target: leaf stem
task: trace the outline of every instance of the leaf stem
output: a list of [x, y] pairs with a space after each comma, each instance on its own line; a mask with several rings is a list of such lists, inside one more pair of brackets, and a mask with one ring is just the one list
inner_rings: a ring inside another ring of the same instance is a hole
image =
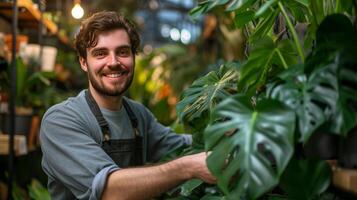
[[281, 2], [279, 0], [278, 5], [283, 14], [284, 18], [285, 18], [289, 29], [292, 34], [295, 45], [299, 55], [302, 62], [303, 63], [304, 63], [305, 57], [301, 46], [296, 32], [294, 27], [290, 19]]
[[336, 0], [335, 7], [335, 13], [338, 13], [340, 9], [340, 0]]
[[288, 66], [286, 62], [279, 49], [276, 49], [276, 51], [279, 57], [282, 62], [283, 65], [285, 69], [288, 69]]

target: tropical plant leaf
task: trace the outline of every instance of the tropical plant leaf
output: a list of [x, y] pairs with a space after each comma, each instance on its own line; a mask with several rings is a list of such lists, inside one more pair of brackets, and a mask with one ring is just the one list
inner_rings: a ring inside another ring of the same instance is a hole
[[261, 19], [252, 35], [250, 35], [250, 37], [248, 39], [250, 43], [255, 42], [256, 40], [267, 36], [267, 35], [272, 29], [274, 25], [275, 20], [279, 13], [279, 10], [276, 9], [267, 14], [267, 16]]
[[214, 108], [217, 103], [229, 96], [231, 91], [235, 91], [238, 77], [237, 67], [241, 66], [237, 63], [226, 63], [220, 67], [219, 71], [212, 71], [205, 76], [196, 80], [190, 87], [183, 92], [183, 97], [181, 101], [177, 104], [177, 113], [179, 113], [179, 119], [182, 121], [190, 121], [195, 119], [201, 117], [201, 115], [208, 111], [209, 112]]
[[195, 189], [200, 186], [203, 182], [201, 179], [192, 179], [185, 182], [185, 183], [180, 186], [181, 190], [180, 194], [184, 196], [189, 196], [192, 192]]
[[[293, 70], [289, 78], [286, 73], [285, 75], [287, 79], [285, 83], [275, 86], [273, 89], [269, 90], [268, 96], [274, 99], [277, 99], [283, 102], [297, 112], [298, 119], [300, 138], [299, 140], [305, 143], [310, 137], [315, 130], [327, 120], [324, 112], [332, 112], [328, 110], [333, 110], [332, 106], [336, 101], [338, 95], [337, 90], [337, 78], [333, 75], [334, 71], [330, 68], [325, 68], [315, 71], [309, 78], [304, 74], [297, 75]], [[291, 77], [295, 75], [295, 79]]]
[[295, 20], [299, 22], [305, 22], [307, 19], [309, 11], [308, 3], [307, 1], [295, 0], [285, 0], [283, 1], [282, 1], [284, 5], [290, 12], [294, 17]]
[[258, 102], [255, 109], [253, 108], [247, 96], [237, 95], [221, 102], [212, 113], [212, 123], [206, 129], [205, 134], [205, 147], [206, 151], [212, 151], [207, 159], [207, 163], [210, 170], [217, 178], [219, 187], [223, 190], [223, 192], [233, 199], [246, 195], [253, 200], [266, 192], [277, 184], [280, 176], [288, 163], [293, 152], [293, 136], [295, 125], [295, 114], [286, 106], [278, 101], [265, 99]]
[[217, 6], [226, 4], [230, 0], [207, 0], [200, 2], [197, 6], [190, 11], [189, 14], [190, 15], [192, 19], [196, 19], [200, 16], [208, 12], [212, 9]]
[[268, 37], [265, 37], [255, 44], [252, 50], [248, 60], [241, 68], [241, 76], [238, 85], [238, 90], [248, 92], [248, 94], [254, 93], [248, 91], [254, 91], [262, 85], [266, 83], [270, 72], [273, 65], [280, 66], [280, 68], [286, 68], [291, 65], [295, 64], [297, 61], [291, 41], [287, 40], [279, 41], [281, 42], [274, 43], [272, 39]]
[[[324, 19], [318, 29], [316, 38], [317, 40], [316, 48], [306, 62], [306, 67], [310, 74], [314, 74], [318, 77], [325, 73], [320, 74], [319, 70], [329, 71], [330, 77], [326, 77], [325, 83], [318, 84], [326, 86], [335, 84], [332, 89], [336, 91], [335, 95], [329, 97], [327, 102], [331, 110], [332, 116], [328, 116], [330, 119], [330, 131], [337, 134], [346, 135], [357, 123], [357, 117], [356, 106], [357, 98], [356, 94], [357, 80], [356, 78], [357, 74], [356, 70], [353, 66], [357, 66], [357, 39], [353, 36], [357, 35], [356, 29], [351, 22], [346, 16], [339, 14], [333, 14]], [[324, 94], [324, 98], [329, 96]], [[320, 78], [316, 80], [321, 80]]]
[[246, 24], [254, 19], [254, 11], [248, 10], [249, 11], [237, 12], [234, 19], [235, 25], [237, 28], [241, 28]]
[[275, 4], [279, 1], [277, 0], [269, 0], [264, 3], [263, 4], [256, 12], [255, 15], [255, 17], [261, 17], [264, 13], [268, 11], [268, 8], [269, 10], [271, 6], [275, 6], [273, 5]]
[[357, 78], [356, 80], [357, 75], [356, 71], [346, 69], [341, 70], [339, 77], [341, 82], [340, 87], [339, 98], [336, 102], [335, 110], [331, 118], [333, 119], [331, 125], [331, 132], [345, 136], [349, 133], [349, 131], [357, 125], [357, 113], [356, 109], [357, 101], [357, 92], [355, 88], [357, 87]]
[[[321, 161], [314, 159], [304, 160], [300, 160], [293, 158], [289, 163], [284, 173], [281, 178], [280, 186], [288, 195], [289, 199], [294, 200], [302, 200], [300, 199], [309, 200], [316, 199], [316, 197], [326, 190], [330, 183], [331, 175], [331, 169], [329, 165], [325, 161]], [[305, 187], [300, 187], [303, 185]]]

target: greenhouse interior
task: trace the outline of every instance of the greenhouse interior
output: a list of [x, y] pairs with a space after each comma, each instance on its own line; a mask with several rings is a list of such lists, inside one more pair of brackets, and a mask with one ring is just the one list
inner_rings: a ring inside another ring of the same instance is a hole
[[120, 0], [0, 0], [0, 200], [128, 199], [215, 200], [341, 200], [357, 199], [357, 0]]

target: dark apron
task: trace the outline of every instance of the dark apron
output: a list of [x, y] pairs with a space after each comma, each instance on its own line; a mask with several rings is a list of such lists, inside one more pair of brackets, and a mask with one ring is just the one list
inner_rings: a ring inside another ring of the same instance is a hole
[[102, 148], [112, 159], [118, 166], [122, 168], [127, 167], [143, 165], [143, 139], [140, 135], [138, 129], [138, 121], [131, 109], [129, 105], [123, 97], [122, 101], [123, 105], [130, 119], [132, 127], [134, 131], [133, 136], [134, 134], [134, 139], [110, 139], [110, 131], [109, 126], [107, 122], [103, 116], [101, 111], [98, 105], [88, 89], [85, 93], [85, 97], [88, 104], [97, 121], [101, 128], [103, 136]]

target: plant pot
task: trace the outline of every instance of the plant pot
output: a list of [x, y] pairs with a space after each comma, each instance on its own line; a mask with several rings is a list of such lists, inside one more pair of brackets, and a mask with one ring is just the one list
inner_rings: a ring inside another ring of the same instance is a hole
[[[43, 46], [42, 49], [41, 66], [41, 70], [44, 71], [53, 71], [54, 69], [56, 58], [57, 52], [57, 48], [50, 46]], [[25, 59], [27, 62], [31, 59], [39, 60], [41, 48], [41, 46], [37, 44], [27, 44], [25, 50]]]
[[[33, 114], [33, 112], [31, 108], [16, 108], [15, 121], [15, 128], [14, 133], [16, 134], [28, 136], [31, 126], [31, 122]], [[1, 113], [0, 116], [0, 127], [3, 133], [8, 134], [9, 134], [10, 130], [10, 117], [9, 113]]]
[[304, 153], [306, 157], [311, 158], [318, 158], [324, 160], [328, 160], [337, 159], [338, 155], [339, 143], [339, 136], [331, 133], [321, 132], [315, 132], [311, 137], [304, 147]]
[[347, 168], [352, 168], [357, 169], [357, 128], [354, 128], [351, 132], [350, 131], [346, 137], [341, 139], [339, 154], [338, 164], [342, 167]]

